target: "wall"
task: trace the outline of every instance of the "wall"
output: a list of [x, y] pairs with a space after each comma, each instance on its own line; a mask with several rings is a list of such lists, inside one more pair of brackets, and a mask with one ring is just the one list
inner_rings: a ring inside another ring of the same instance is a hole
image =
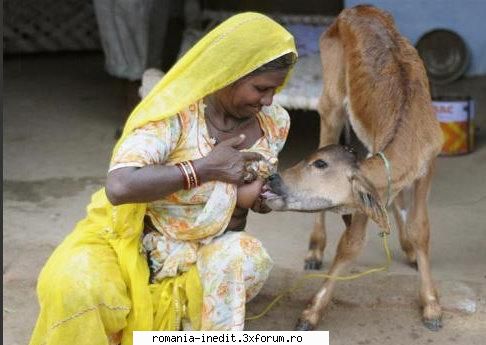
[[486, 26], [485, 22], [486, 8], [486, 0], [480, 0], [368, 0], [364, 1], [356, 0], [345, 0], [345, 7], [351, 7], [358, 4], [371, 4], [389, 11], [394, 17], [397, 25], [401, 33], [408, 38], [409, 38], [414, 45], [424, 33], [436, 28], [445, 28], [453, 30], [461, 36], [466, 43], [471, 54], [469, 67], [466, 72], [466, 75], [486, 75]]

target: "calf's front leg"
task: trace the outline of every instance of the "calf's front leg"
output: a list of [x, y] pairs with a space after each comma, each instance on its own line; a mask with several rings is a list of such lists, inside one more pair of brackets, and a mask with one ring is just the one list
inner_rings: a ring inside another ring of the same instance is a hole
[[[368, 218], [365, 214], [355, 213], [352, 217], [350, 226], [347, 227], [339, 242], [335, 257], [328, 273], [331, 276], [338, 276], [348, 264], [354, 260], [361, 250], [365, 242], [366, 236], [366, 226]], [[303, 331], [315, 329], [321, 318], [323, 312], [331, 300], [332, 294], [336, 281], [332, 279], [326, 279], [322, 288], [318, 291], [302, 314], [296, 325], [295, 330]]]

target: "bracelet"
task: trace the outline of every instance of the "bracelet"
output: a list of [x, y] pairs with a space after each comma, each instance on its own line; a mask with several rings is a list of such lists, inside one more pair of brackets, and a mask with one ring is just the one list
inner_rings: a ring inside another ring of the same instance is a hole
[[199, 177], [198, 177], [192, 161], [193, 160], [187, 160], [189, 161], [185, 161], [185, 162], [189, 167], [192, 173], [192, 175], [190, 175], [191, 181], [193, 183], [193, 187], [190, 188], [192, 188], [199, 187], [200, 185]]
[[176, 164], [184, 178], [184, 188], [187, 190], [198, 187], [200, 185], [200, 181], [196, 173], [195, 169], [191, 160], [187, 160], [189, 161], [183, 161]]

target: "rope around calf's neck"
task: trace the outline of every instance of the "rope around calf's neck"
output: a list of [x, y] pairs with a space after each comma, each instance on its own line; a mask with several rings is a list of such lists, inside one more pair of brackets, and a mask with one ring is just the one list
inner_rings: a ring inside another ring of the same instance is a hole
[[392, 171], [391, 164], [382, 151], [378, 152], [377, 155], [381, 157], [384, 163], [386, 172], [387, 174], [387, 197], [386, 201], [385, 208], [389, 206], [391, 195], [391, 185]]

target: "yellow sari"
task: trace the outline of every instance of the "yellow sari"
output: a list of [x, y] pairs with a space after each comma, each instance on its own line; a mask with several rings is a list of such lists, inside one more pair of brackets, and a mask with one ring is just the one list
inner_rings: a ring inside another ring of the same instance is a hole
[[[178, 330], [182, 316], [191, 321], [192, 329], [199, 330], [201, 321], [201, 286], [196, 266], [177, 276], [165, 278], [160, 284], [149, 285], [149, 271], [146, 258], [140, 251], [140, 241], [147, 204], [111, 205], [106, 196], [105, 189], [101, 189], [93, 195], [85, 217], [55, 251], [41, 272], [37, 289], [40, 305], [40, 314], [30, 342], [31, 345], [46, 344], [109, 344], [108, 335], [123, 331], [121, 339], [112, 339], [114, 343], [132, 344], [132, 331], [137, 330]], [[211, 31], [180, 59], [152, 91], [137, 107], [128, 119], [122, 136], [114, 150], [115, 154], [120, 145], [129, 134], [150, 122], [162, 120], [175, 114], [185, 107], [211, 93], [226, 86], [271, 60], [290, 52], [297, 54], [293, 38], [284, 28], [264, 15], [253, 13], [245, 13], [232, 17]], [[78, 272], [89, 273], [89, 279], [84, 279]], [[228, 207], [226, 218], [231, 216], [232, 207]]]

